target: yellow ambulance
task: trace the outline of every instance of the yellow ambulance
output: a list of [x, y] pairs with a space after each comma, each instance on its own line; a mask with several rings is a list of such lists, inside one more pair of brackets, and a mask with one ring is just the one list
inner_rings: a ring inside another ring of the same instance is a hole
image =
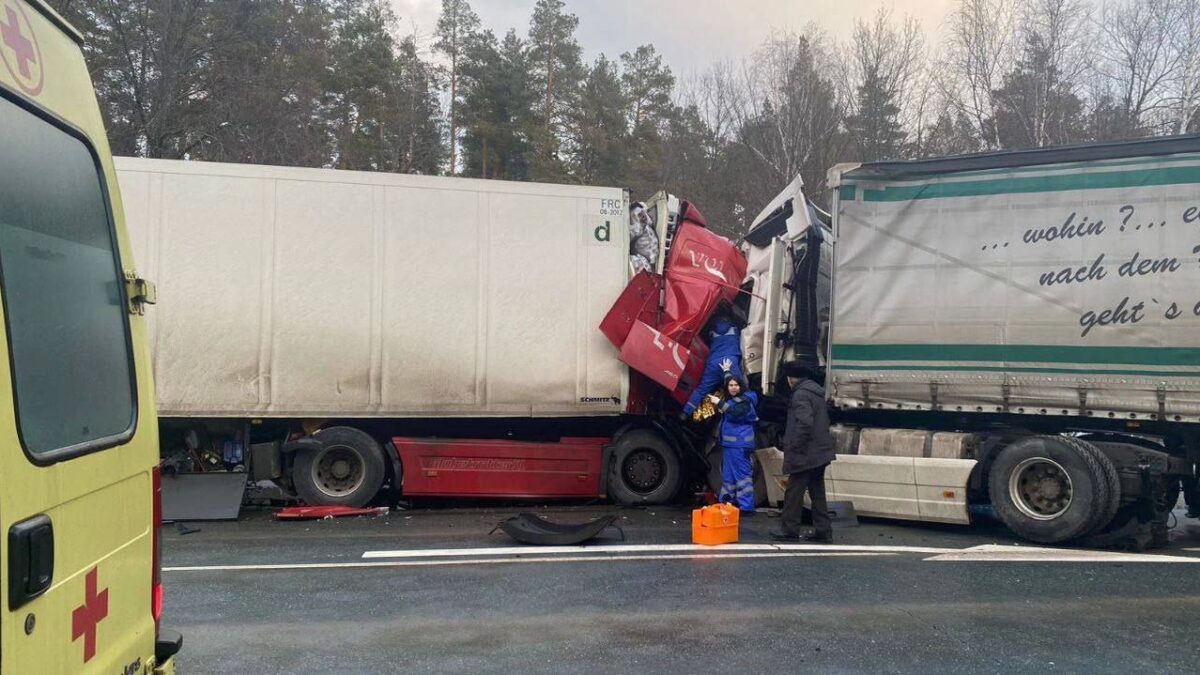
[[101, 114], [80, 47], [82, 36], [39, 0], [0, 0], [0, 300], [4, 328], [0, 346], [0, 660], [2, 674], [91, 673], [118, 675], [172, 672], [181, 637], [159, 627], [163, 599], [159, 576], [159, 486], [156, 417], [143, 310], [153, 299], [153, 286], [136, 275]]

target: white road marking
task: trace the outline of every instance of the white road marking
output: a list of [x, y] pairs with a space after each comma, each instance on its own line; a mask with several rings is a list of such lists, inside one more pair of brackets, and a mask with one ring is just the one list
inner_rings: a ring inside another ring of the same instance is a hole
[[990, 561], [1013, 562], [1116, 562], [1141, 563], [1200, 563], [1200, 557], [1192, 557], [1107, 551], [1018, 546], [982, 545], [925, 558], [926, 561], [968, 561], [975, 562]]
[[563, 556], [443, 560], [409, 560], [366, 562], [268, 564], [163, 567], [163, 572], [262, 571], [355, 568], [379, 568], [506, 564], [602, 562], [623, 561], [733, 559], [760, 558], [843, 557], [871, 557], [896, 555], [888, 552], [795, 551], [779, 552], [686, 554], [682, 555], [637, 555]]
[[763, 552], [865, 552], [929, 554], [952, 553], [960, 549], [925, 547], [844, 545], [832, 544], [728, 544], [717, 546], [708, 546], [693, 544], [675, 544], [641, 545], [623, 544], [619, 545], [515, 547], [433, 549], [412, 549], [367, 551], [362, 554], [363, 559], [410, 559], [415, 558], [507, 556], [587, 553], [597, 555], [607, 555], [625, 553]]
[[245, 564], [165, 567], [164, 572], [256, 571], [355, 568], [419, 567], [468, 565], [667, 560], [702, 560], [717, 559], [892, 556], [903, 553], [928, 555], [923, 561], [952, 562], [1052, 562], [1077, 563], [1118, 562], [1145, 563], [1200, 563], [1200, 556], [1195, 557], [990, 544], [961, 549], [929, 547], [820, 544], [730, 544], [718, 546], [688, 544], [622, 545], [383, 550], [363, 552], [361, 561], [316, 563]]

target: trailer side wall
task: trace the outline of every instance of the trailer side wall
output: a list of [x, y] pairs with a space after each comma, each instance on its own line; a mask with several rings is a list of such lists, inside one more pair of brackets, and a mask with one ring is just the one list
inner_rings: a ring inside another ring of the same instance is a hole
[[621, 189], [176, 161], [118, 158], [116, 164], [139, 269], [158, 284], [158, 305], [149, 313], [160, 414], [167, 417], [481, 417], [614, 415], [623, 411], [628, 392], [628, 374], [597, 326], [628, 280], [627, 202]]
[[1053, 415], [1200, 422], [1200, 152], [1194, 150], [1137, 157], [1124, 148], [1122, 157], [905, 176], [869, 165], [840, 174], [836, 200], [837, 251], [830, 396], [843, 407]]

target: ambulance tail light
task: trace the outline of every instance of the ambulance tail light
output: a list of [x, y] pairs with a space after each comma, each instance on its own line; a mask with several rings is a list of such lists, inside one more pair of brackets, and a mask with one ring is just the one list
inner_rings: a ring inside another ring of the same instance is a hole
[[163, 589], [161, 581], [161, 536], [162, 514], [162, 497], [161, 470], [159, 466], [155, 466], [152, 471], [153, 513], [152, 532], [152, 557], [151, 600], [151, 614], [155, 623], [155, 633], [158, 635], [163, 608]]

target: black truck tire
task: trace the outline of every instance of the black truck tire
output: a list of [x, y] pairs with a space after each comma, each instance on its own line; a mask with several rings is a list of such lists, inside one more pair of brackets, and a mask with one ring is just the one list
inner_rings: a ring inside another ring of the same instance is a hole
[[1081, 438], [1062, 436], [1057, 438], [1081, 452], [1088, 452], [1095, 456], [1104, 479], [1098, 491], [1098, 504], [1102, 507], [1096, 509], [1093, 520], [1085, 534], [1102, 531], [1113, 519], [1121, 503], [1121, 488], [1119, 476], [1113, 463], [1097, 446]]
[[607, 493], [614, 502], [623, 505], [652, 505], [668, 503], [677, 495], [682, 483], [682, 470], [679, 456], [669, 443], [652, 429], [633, 429], [622, 434], [613, 446], [607, 480]]
[[307, 505], [339, 505], [355, 507], [365, 506], [379, 492], [385, 477], [385, 459], [381, 446], [368, 433], [349, 427], [331, 427], [314, 434], [313, 439], [320, 441], [320, 446], [299, 451], [294, 462], [292, 474], [296, 492]]
[[1001, 450], [989, 472], [989, 491], [996, 514], [1007, 527], [1020, 537], [1039, 543], [1060, 543], [1079, 538], [1088, 533], [1098, 519], [1097, 511], [1107, 511], [1113, 498], [1100, 455], [1064, 437], [1052, 436], [1029, 436], [1016, 441]]

